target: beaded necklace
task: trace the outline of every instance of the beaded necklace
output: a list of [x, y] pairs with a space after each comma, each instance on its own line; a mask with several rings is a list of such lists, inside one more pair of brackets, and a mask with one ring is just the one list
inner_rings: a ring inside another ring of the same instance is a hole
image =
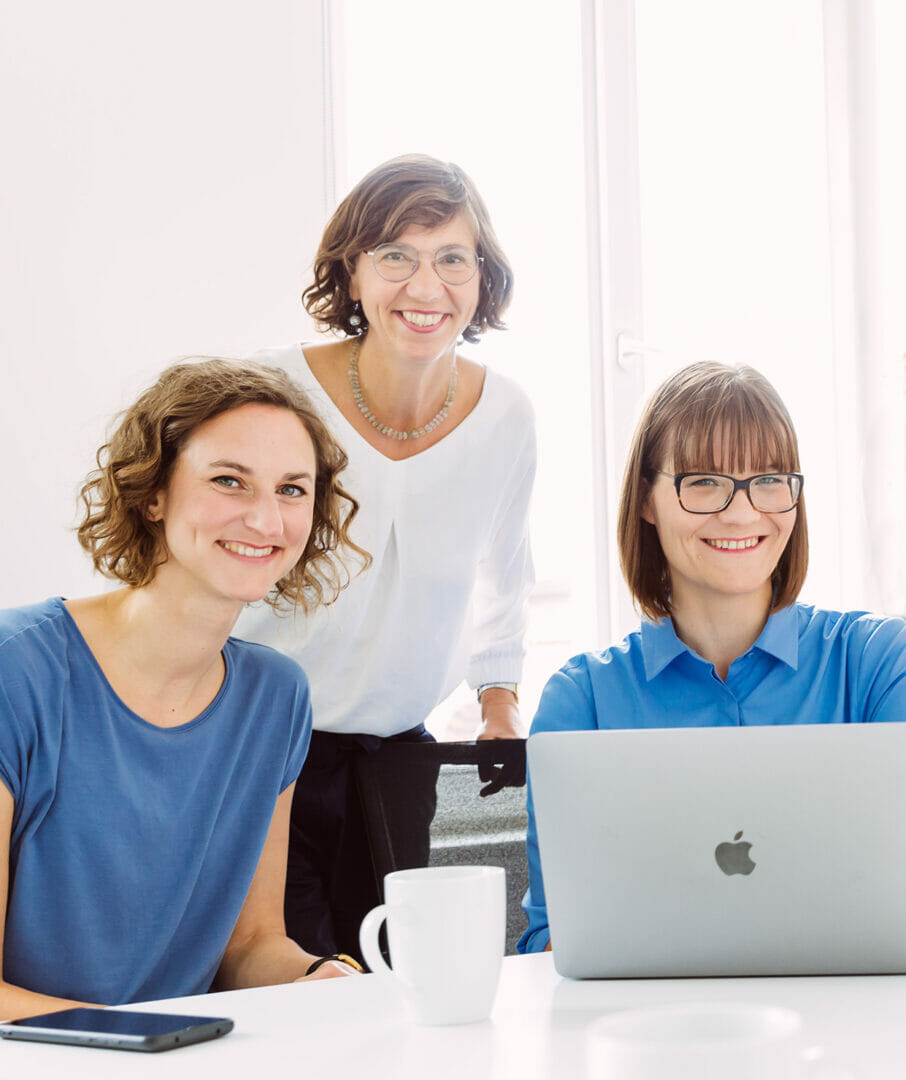
[[454, 399], [457, 385], [457, 370], [455, 352], [449, 385], [443, 406], [433, 418], [420, 428], [408, 431], [400, 431], [380, 422], [371, 410], [364, 398], [359, 381], [358, 360], [363, 338], [359, 337], [352, 344], [349, 362], [349, 378], [354, 399], [359, 410], [369, 423], [384, 436], [400, 440], [417, 439], [432, 431], [446, 419]]

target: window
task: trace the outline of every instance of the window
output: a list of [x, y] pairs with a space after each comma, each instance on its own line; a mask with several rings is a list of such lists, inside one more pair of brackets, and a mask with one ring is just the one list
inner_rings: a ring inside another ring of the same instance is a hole
[[[604, 286], [600, 314], [608, 422], [621, 425], [611, 457], [619, 462], [642, 395], [667, 372], [700, 357], [750, 363], [773, 380], [790, 408], [800, 436], [812, 541], [810, 571], [802, 597], [819, 605], [903, 611], [902, 497], [903, 475], [902, 305], [903, 209], [894, 205], [903, 180], [902, 131], [904, 14], [901, 5], [813, 0], [767, 0], [755, 7], [734, 0], [586, 0], [585, 9], [596, 30], [592, 102], [603, 118], [596, 131], [604, 267], [621, 268], [635, 286], [620, 295]], [[619, 630], [626, 630], [626, 604], [614, 605]], [[608, 194], [620, 188], [622, 203]]]
[[772, 380], [791, 412], [800, 437], [812, 539], [810, 573], [803, 597], [831, 607], [841, 601], [839, 553], [835, 524], [841, 510], [834, 480], [837, 438], [832, 324], [822, 19], [820, 0], [764, 0], [755, 8], [713, 0], [685, 0], [680, 4], [635, 0], [644, 338], [664, 351], [646, 356], [646, 384], [660, 382], [664, 372], [701, 358], [750, 364]]
[[[594, 641], [594, 542], [588, 380], [586, 236], [580, 18], [578, 2], [559, 4], [546, 15], [508, 3], [462, 0], [449, 19], [438, 20], [419, 0], [341, 0], [336, 7], [343, 63], [338, 75], [338, 197], [374, 165], [399, 153], [422, 152], [457, 162], [476, 181], [516, 275], [515, 296], [505, 333], [490, 332], [468, 355], [516, 379], [533, 399], [537, 415], [539, 458], [532, 527], [537, 583], [531, 605], [527, 664], [520, 695], [523, 715], [530, 718], [544, 682], [568, 657]], [[463, 687], [430, 726], [452, 737], [471, 738], [477, 718], [473, 694]]]
[[[335, 0], [344, 63], [337, 79], [339, 191], [391, 155], [417, 149], [455, 160], [474, 175], [519, 277], [508, 334], [490, 336], [473, 354], [520, 381], [537, 404], [540, 456], [533, 531], [539, 583], [532, 605], [524, 710], [529, 716], [546, 677], [573, 651], [610, 642], [638, 622], [619, 574], [614, 538], [616, 500], [626, 446], [643, 397], [668, 372], [699, 357], [749, 363], [770, 377], [789, 406], [800, 436], [812, 539], [811, 569], [802, 598], [826, 606], [904, 609], [903, 497], [906, 469], [903, 426], [906, 319], [900, 299], [906, 290], [903, 123], [905, 12], [897, 0], [856, 3], [816, 0], [575, 0], [531, 15], [501, 0], [463, 0], [452, 19], [430, 22], [430, 48], [425, 46], [426, 9], [414, 0]], [[841, 491], [859, 491], [857, 505]]]

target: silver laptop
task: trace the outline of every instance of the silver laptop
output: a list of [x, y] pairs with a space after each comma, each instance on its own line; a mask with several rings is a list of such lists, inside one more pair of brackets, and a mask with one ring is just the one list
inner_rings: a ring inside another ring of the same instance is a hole
[[540, 733], [529, 738], [527, 750], [555, 965], [561, 975], [577, 978], [906, 973], [906, 723], [885, 723]]

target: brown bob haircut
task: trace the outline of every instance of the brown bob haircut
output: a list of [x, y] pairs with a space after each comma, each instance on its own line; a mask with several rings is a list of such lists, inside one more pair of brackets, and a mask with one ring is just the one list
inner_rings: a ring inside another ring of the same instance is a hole
[[[641, 513], [658, 470], [675, 473], [694, 471], [737, 473], [752, 470], [800, 471], [798, 444], [791, 418], [773, 386], [759, 372], [748, 366], [735, 367], [713, 362], [698, 362], [679, 371], [662, 384], [649, 400], [634, 434], [623, 480], [618, 523], [618, 541], [622, 571], [639, 611], [652, 620], [671, 615], [669, 570], [654, 525], [644, 520]], [[800, 495], [792, 533], [773, 574], [772, 613], [794, 602], [802, 588], [808, 566], [808, 541], [805, 503]]]
[[[486, 329], [504, 329], [502, 318], [512, 294], [512, 271], [493, 230], [488, 211], [472, 180], [456, 165], [424, 155], [402, 155], [380, 165], [366, 175], [342, 201], [326, 227], [314, 262], [314, 282], [302, 294], [303, 305], [322, 328], [354, 336], [367, 330], [367, 320], [350, 297], [350, 279], [359, 256], [381, 244], [394, 241], [411, 225], [431, 229], [445, 224], [462, 211], [475, 229], [477, 254], [482, 257], [478, 305], [470, 325], [462, 332], [465, 339], [473, 344]], [[362, 322], [354, 327], [348, 320], [355, 312]]]
[[273, 606], [292, 605], [307, 611], [319, 604], [332, 602], [349, 580], [349, 574], [337, 551], [345, 547], [366, 567], [371, 557], [349, 539], [348, 529], [359, 503], [340, 486], [337, 478], [348, 462], [345, 454], [316, 413], [304, 392], [280, 369], [219, 358], [207, 358], [173, 365], [119, 417], [115, 431], [96, 454], [97, 466], [79, 491], [84, 515], [76, 533], [98, 572], [137, 588], [148, 584], [167, 557], [162, 522], [149, 521], [145, 511], [157, 493], [167, 487], [176, 459], [195, 430], [205, 422], [247, 404], [258, 403], [288, 409], [300, 419], [314, 443], [317, 466], [313, 523], [310, 537], [296, 566], [275, 585], [265, 600]]

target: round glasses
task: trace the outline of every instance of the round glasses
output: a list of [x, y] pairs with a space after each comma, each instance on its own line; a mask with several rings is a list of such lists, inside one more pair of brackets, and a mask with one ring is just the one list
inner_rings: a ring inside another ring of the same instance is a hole
[[709, 473], [692, 473], [670, 474], [658, 470], [663, 475], [672, 477], [681, 507], [688, 512], [698, 514], [718, 513], [728, 507], [739, 490], [744, 490], [753, 508], [763, 513], [785, 513], [791, 511], [797, 504], [801, 495], [804, 479], [803, 475], [798, 473], [774, 473], [760, 474], [741, 480], [723, 474]]
[[[410, 245], [399, 243], [386, 243], [365, 254], [370, 255], [375, 270], [380, 277], [390, 282], [403, 282], [413, 276], [419, 265], [419, 251]], [[472, 249], [457, 245], [449, 245], [432, 252], [432, 265], [439, 278], [447, 284], [460, 285], [467, 283], [474, 277], [483, 259]]]

